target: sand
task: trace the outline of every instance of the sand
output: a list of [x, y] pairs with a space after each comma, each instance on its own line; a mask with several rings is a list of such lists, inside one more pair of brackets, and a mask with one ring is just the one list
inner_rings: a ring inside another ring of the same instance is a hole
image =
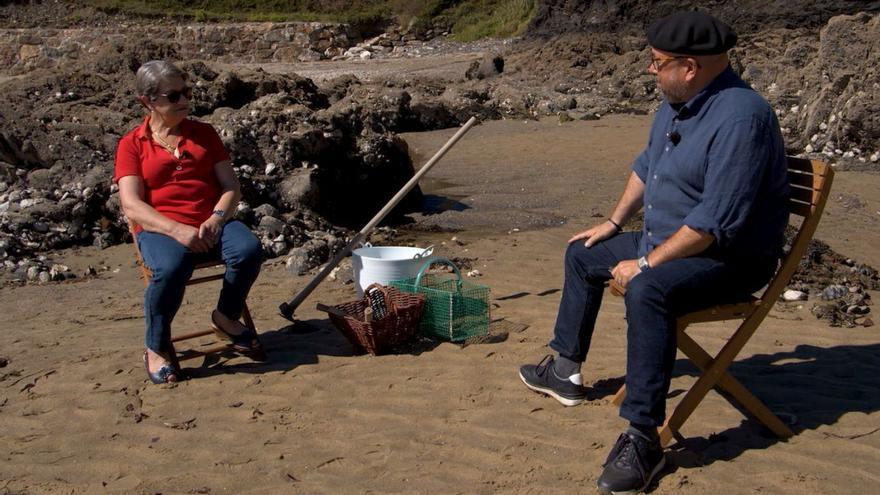
[[[268, 262], [249, 300], [270, 359], [262, 365], [234, 355], [184, 363], [193, 379], [169, 387], [148, 384], [142, 367], [142, 288], [129, 246], [68, 251], [63, 256], [77, 272], [89, 264], [111, 266], [104, 275], [75, 282], [2, 288], [0, 303], [6, 322], [0, 336], [0, 355], [10, 361], [0, 371], [0, 494], [144, 493], [331, 493], [593, 493], [601, 464], [624, 424], [608, 401], [625, 374], [625, 324], [621, 299], [607, 297], [584, 374], [594, 400], [570, 409], [524, 388], [516, 369], [545, 355], [561, 287], [561, 257], [567, 237], [609, 212], [647, 133], [649, 117], [608, 117], [595, 122], [497, 121], [477, 127], [432, 171], [424, 185], [433, 213], [418, 216], [397, 242], [437, 246], [438, 254], [467, 260], [484, 275], [476, 281], [490, 286], [497, 341], [462, 347], [447, 343], [414, 345], [398, 355], [353, 355], [349, 344], [314, 307], [316, 302], [337, 303], [354, 298], [352, 285], [328, 280], [299, 308], [295, 326], [277, 316], [276, 308], [311, 279], [286, 273], [282, 260]], [[880, 328], [832, 328], [811, 316], [808, 303], [776, 306], [732, 368], [732, 373], [790, 423], [797, 436], [782, 443], [712, 391], [682, 430], [685, 440], [668, 451], [671, 462], [653, 493], [872, 493], [880, 479]], [[840, 171], [818, 237], [849, 257], [880, 267], [880, 175]], [[190, 289], [174, 325], [179, 331], [204, 325], [216, 299], [216, 287], [203, 285]], [[419, 164], [455, 131], [405, 135]], [[718, 349], [731, 325], [710, 323], [690, 332], [710, 350]], [[695, 379], [693, 370], [680, 355], [669, 403], [673, 404]]]

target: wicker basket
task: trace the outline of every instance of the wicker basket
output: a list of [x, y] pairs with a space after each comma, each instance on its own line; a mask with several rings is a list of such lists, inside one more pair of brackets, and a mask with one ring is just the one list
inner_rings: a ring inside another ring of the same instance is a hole
[[[424, 263], [414, 279], [392, 281], [390, 284], [404, 292], [424, 295], [426, 299], [424, 313], [420, 326], [421, 334], [433, 338], [457, 343], [466, 342], [475, 338], [485, 337], [488, 333], [490, 318], [489, 287], [464, 280], [455, 264], [445, 258], [435, 258]], [[430, 266], [436, 264], [443, 264], [452, 268], [452, 278], [448, 275], [425, 273]]]
[[[329, 316], [331, 321], [348, 339], [356, 348], [361, 349], [373, 355], [379, 354], [412, 338], [419, 326], [426, 297], [419, 294], [411, 294], [378, 284], [372, 284], [366, 290], [362, 299], [334, 306], [346, 316], [330, 313]], [[385, 316], [368, 321], [364, 321], [365, 309], [371, 306], [370, 294], [373, 289], [379, 290], [385, 309]]]

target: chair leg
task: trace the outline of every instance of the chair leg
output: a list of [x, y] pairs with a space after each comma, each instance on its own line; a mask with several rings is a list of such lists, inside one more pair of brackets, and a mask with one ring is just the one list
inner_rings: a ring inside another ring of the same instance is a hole
[[[719, 378], [717, 384], [720, 389], [728, 394], [780, 438], [790, 438], [794, 433], [754, 395], [728, 372], [726, 370]], [[691, 361], [703, 372], [710, 367], [713, 361], [712, 357], [689, 336], [682, 331], [678, 334], [679, 342], [679, 347]]]
[[[181, 370], [180, 364], [176, 350], [173, 344], [172, 340], [169, 335], [165, 340], [165, 349], [167, 349], [168, 355], [169, 360], [175, 370]], [[177, 377], [180, 379], [181, 377]]]
[[244, 323], [248, 328], [256, 333], [257, 331], [246, 301], [243, 304], [242, 312], [242, 316]]
[[[666, 422], [666, 427], [677, 432], [683, 424], [689, 417], [707, 394], [709, 390], [716, 386], [722, 386], [718, 383], [724, 378], [726, 383], [728, 379], [723, 376], [727, 374], [727, 368], [741, 348], [747, 339], [737, 339], [736, 347], [729, 347], [738, 335], [749, 323], [748, 319], [728, 342], [716, 358], [710, 360], [697, 381], [678, 405]], [[679, 349], [684, 344], [690, 351], [699, 346], [685, 334], [682, 328], [679, 334]], [[784, 437], [790, 435], [790, 430], [780, 421], [776, 426]], [[705, 364], [704, 360], [699, 360]], [[730, 376], [729, 380], [734, 380]]]

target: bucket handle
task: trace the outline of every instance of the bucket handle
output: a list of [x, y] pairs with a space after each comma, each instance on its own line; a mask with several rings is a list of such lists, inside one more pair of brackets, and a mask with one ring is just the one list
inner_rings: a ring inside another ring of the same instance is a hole
[[419, 288], [421, 279], [427, 269], [434, 264], [443, 264], [452, 268], [457, 278], [456, 285], [457, 290], [461, 291], [462, 281], [462, 277], [460, 271], [454, 263], [447, 259], [438, 257], [436, 258], [430, 259], [423, 264], [418, 273], [415, 280], [415, 286]]
[[433, 253], [434, 247], [434, 245], [430, 245], [430, 246], [426, 248], [422, 251], [420, 253], [416, 253], [413, 257], [413, 260], [417, 260], [430, 257]]

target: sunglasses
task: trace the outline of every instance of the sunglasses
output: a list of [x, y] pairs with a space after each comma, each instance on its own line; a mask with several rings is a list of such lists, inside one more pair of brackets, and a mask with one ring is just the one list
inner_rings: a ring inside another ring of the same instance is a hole
[[681, 56], [672, 56], [670, 57], [652, 57], [651, 61], [649, 65], [653, 67], [656, 72], [660, 72], [665, 65], [669, 62], [680, 59], [686, 59], [691, 57]]
[[160, 97], [166, 97], [170, 103], [175, 104], [179, 102], [181, 97], [185, 97], [188, 101], [192, 99], [192, 87], [186, 86], [181, 90], [177, 90], [155, 96], [150, 98], [154, 101]]

